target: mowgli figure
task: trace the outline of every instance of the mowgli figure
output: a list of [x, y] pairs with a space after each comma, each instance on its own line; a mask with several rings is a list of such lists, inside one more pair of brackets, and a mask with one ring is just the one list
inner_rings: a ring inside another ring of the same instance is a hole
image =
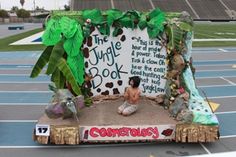
[[118, 113], [123, 115], [126, 116], [130, 115], [135, 112], [137, 111], [138, 107], [139, 99], [141, 94], [141, 90], [138, 88], [140, 83], [140, 78], [138, 76], [134, 76], [129, 78], [129, 83], [130, 87], [126, 87], [125, 90], [124, 97], [125, 101], [118, 109]]

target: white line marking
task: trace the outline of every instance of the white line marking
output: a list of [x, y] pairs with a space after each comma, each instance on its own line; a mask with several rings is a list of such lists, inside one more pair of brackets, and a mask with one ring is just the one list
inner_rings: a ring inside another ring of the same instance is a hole
[[220, 136], [220, 139], [228, 138], [232, 138], [236, 137], [236, 135], [229, 135], [227, 136]]
[[30, 70], [31, 72], [31, 69], [25, 68], [4, 68], [0, 67], [0, 70], [20, 70], [18, 71], [23, 70]]
[[236, 97], [236, 95], [231, 95], [233, 96], [220, 96], [212, 97], [208, 97], [208, 99], [217, 99], [228, 98], [232, 98]]
[[207, 66], [232, 66], [232, 64], [211, 64], [207, 65], [209, 64], [202, 65], [198, 65], [194, 64], [193, 63], [194, 67]]
[[193, 42], [197, 42], [206, 41], [236, 41], [236, 39], [232, 38], [225, 38], [217, 39], [213, 39], [207, 38], [209, 39], [193, 39]]
[[[30, 76], [29, 72], [28, 74], [15, 74], [9, 73], [11, 74], [0, 74], [0, 76], [25, 76], [30, 77]], [[40, 74], [37, 76], [47, 76], [50, 77], [48, 75], [44, 74]], [[234, 70], [233, 68], [232, 70]], [[32, 79], [33, 79], [33, 78], [32, 77]]]
[[34, 53], [32, 54], [31, 55], [32, 59], [33, 58], [39, 54]]
[[[197, 78], [197, 80], [208, 79], [208, 78]], [[219, 77], [215, 77], [213, 78], [209, 78], [211, 79], [221, 79]], [[236, 78], [236, 76], [232, 76], [229, 78]]]
[[111, 6], [113, 10], [115, 8], [114, 3], [114, 2], [115, 1], [111, 0]]
[[0, 85], [2, 82], [3, 84], [12, 83], [13, 84], [14, 83], [18, 84], [23, 83], [27, 84], [28, 83], [48, 83], [48, 84], [52, 82], [50, 81], [0, 81]]
[[230, 8], [228, 8], [228, 6], [221, 0], [218, 1], [221, 3], [229, 12]]
[[232, 60], [199, 60], [196, 62], [209, 62], [220, 61], [218, 62], [227, 61], [231, 61], [229, 62], [235, 61], [236, 63], [236, 60], [230, 59]]
[[229, 84], [231, 85], [226, 84], [228, 85], [209, 85], [199, 86], [199, 85], [196, 87], [201, 88], [205, 88], [218, 87], [227, 87], [236, 86], [234, 85]]
[[228, 111], [224, 112], [215, 112], [215, 114], [235, 114], [236, 112], [236, 111]]
[[[48, 84], [48, 82], [32, 82], [32, 84]], [[19, 84], [29, 84], [31, 82], [18, 82], [20, 83], [16, 83]], [[6, 84], [14, 84], [11, 82], [7, 83], [3, 83]], [[1, 85], [1, 81], [0, 83]]]
[[195, 15], [199, 20], [200, 18], [200, 17], [192, 6], [189, 2], [188, 0], [185, 0], [187, 4]]
[[16, 91], [0, 91], [0, 93], [54, 93], [51, 91], [18, 91], [14, 90]]
[[46, 106], [49, 104], [47, 103], [0, 103], [0, 106], [2, 106], [15, 107], [20, 106]]
[[[234, 71], [232, 72], [236, 71], [236, 69], [232, 69], [234, 68], [230, 69], [220, 69], [216, 70], [218, 69], [210, 70], [203, 70], [206, 71], [210, 71], [208, 72], [215, 71], [219, 71], [217, 72], [222, 71]], [[198, 70], [197, 71], [198, 73]]]
[[211, 154], [211, 153], [200, 141], [200, 144], [205, 151], [209, 154]]
[[232, 71], [236, 70], [236, 69], [232, 69], [234, 68], [230, 69], [219, 69], [205, 70], [198, 70], [197, 68], [196, 72], [200, 72], [211, 71]]
[[155, 5], [153, 4], [152, 0], [149, 0], [149, 1], [151, 5], [152, 9], [155, 9]]
[[47, 145], [41, 146], [43, 145], [35, 146], [0, 146], [0, 149], [11, 148], [23, 148], [21, 149], [28, 148], [84, 148], [101, 147], [114, 147], [129, 146], [146, 145], [153, 145], [153, 143], [149, 142], [151, 143], [144, 143], [138, 142], [140, 143], [121, 143], [117, 144], [119, 143], [109, 144], [89, 144], [73, 145]]
[[38, 122], [38, 120], [0, 120], [0, 123], [9, 123], [18, 122], [16, 123], [25, 122]]
[[236, 85], [236, 83], [233, 82], [223, 77], [219, 77], [222, 79], [226, 81], [230, 84], [232, 85]]
[[43, 31], [38, 33], [37, 33], [30, 36], [17, 41], [10, 44], [11, 45], [27, 45], [28, 44], [33, 45], [38, 44], [42, 44], [42, 42], [31, 42], [36, 39], [37, 39], [43, 35], [41, 34], [45, 33]]
[[26, 65], [19, 65], [15, 67], [20, 68], [30, 68], [34, 66]]
[[49, 104], [44, 102], [42, 103], [0, 103], [0, 106], [18, 106], [22, 105], [23, 106], [35, 106], [33, 105], [45, 106]]
[[15, 70], [20, 71], [25, 71], [26, 70], [31, 72], [31, 69], [25, 68], [27, 69], [21, 68], [13, 68], [15, 67], [9, 68], [5, 68], [0, 66], [0, 70], [11, 70], [9, 71], [13, 70], [17, 71]]
[[236, 77], [236, 76], [231, 75], [233, 76], [229, 76], [225, 75], [227, 76], [214, 76], [210, 77], [204, 76], [198, 76], [194, 78], [198, 79], [202, 79], [202, 78], [206, 79], [217, 78], [224, 77], [225, 78], [229, 78]]
[[229, 52], [227, 50], [223, 49], [219, 48], [221, 49], [217, 49], [223, 52]]

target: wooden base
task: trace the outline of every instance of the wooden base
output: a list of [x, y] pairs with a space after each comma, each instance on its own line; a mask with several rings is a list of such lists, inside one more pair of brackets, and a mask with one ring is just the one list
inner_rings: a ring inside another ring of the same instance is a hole
[[217, 126], [210, 126], [195, 124], [177, 124], [176, 127], [176, 132], [175, 141], [178, 142], [191, 142], [189, 143], [196, 142], [214, 142], [218, 140], [219, 138], [219, 127]]
[[119, 100], [108, 101], [94, 105], [91, 107], [82, 109], [79, 115], [79, 122], [73, 119], [50, 119], [45, 115], [40, 118], [37, 124], [43, 124], [50, 125], [50, 136], [37, 136], [34, 132], [34, 140], [42, 144], [63, 144], [74, 145], [87, 142], [96, 143], [105, 143], [128, 142], [138, 142], [161, 141], [171, 141], [175, 140], [177, 142], [213, 142], [219, 139], [218, 132], [218, 126], [208, 126], [193, 124], [180, 124], [171, 117], [169, 117], [168, 111], [164, 110], [162, 106], [158, 105], [147, 99], [142, 99], [140, 103], [138, 111], [134, 114], [127, 117], [120, 115], [116, 112], [119, 105], [123, 103], [123, 99], [117, 99]]
[[60, 126], [55, 126], [51, 125], [50, 128], [50, 136], [36, 136], [34, 133], [34, 140], [41, 144], [50, 144], [48, 143], [55, 144], [62, 144], [75, 145], [80, 143], [79, 136], [79, 126], [66, 126], [64, 125]]

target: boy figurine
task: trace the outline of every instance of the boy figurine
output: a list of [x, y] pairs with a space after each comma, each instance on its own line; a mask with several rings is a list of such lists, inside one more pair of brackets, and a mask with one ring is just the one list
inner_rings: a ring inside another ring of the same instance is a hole
[[140, 78], [138, 76], [134, 76], [129, 78], [129, 83], [130, 87], [126, 87], [125, 90], [124, 97], [125, 101], [118, 109], [118, 113], [123, 115], [126, 116], [130, 115], [135, 112], [136, 112], [138, 108], [138, 104], [141, 93], [141, 90], [138, 88], [140, 83]]

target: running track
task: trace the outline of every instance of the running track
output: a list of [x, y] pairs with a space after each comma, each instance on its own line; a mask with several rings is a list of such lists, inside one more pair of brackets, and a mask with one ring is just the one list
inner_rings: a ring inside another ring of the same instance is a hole
[[127, 144], [85, 145], [69, 147], [67, 146], [60, 146], [40, 145], [32, 141], [32, 131], [38, 118], [43, 114], [44, 108], [50, 100], [52, 92], [48, 91], [47, 86], [50, 81], [49, 77], [43, 74], [35, 79], [30, 79], [29, 76], [34, 63], [41, 52], [1, 52], [0, 55], [0, 156], [8, 157], [13, 156], [74, 156], [78, 155], [85, 156], [148, 156], [182, 156], [214, 153], [221, 152], [236, 151], [236, 105], [233, 103], [236, 102], [236, 68], [232, 65], [236, 65], [236, 47], [230, 48], [196, 48], [193, 50], [194, 64], [197, 70], [196, 77], [196, 82], [199, 88], [205, 92], [210, 100], [222, 104], [216, 113], [220, 123], [220, 127], [221, 139], [215, 143], [203, 144], [162, 143], [154, 144]]

